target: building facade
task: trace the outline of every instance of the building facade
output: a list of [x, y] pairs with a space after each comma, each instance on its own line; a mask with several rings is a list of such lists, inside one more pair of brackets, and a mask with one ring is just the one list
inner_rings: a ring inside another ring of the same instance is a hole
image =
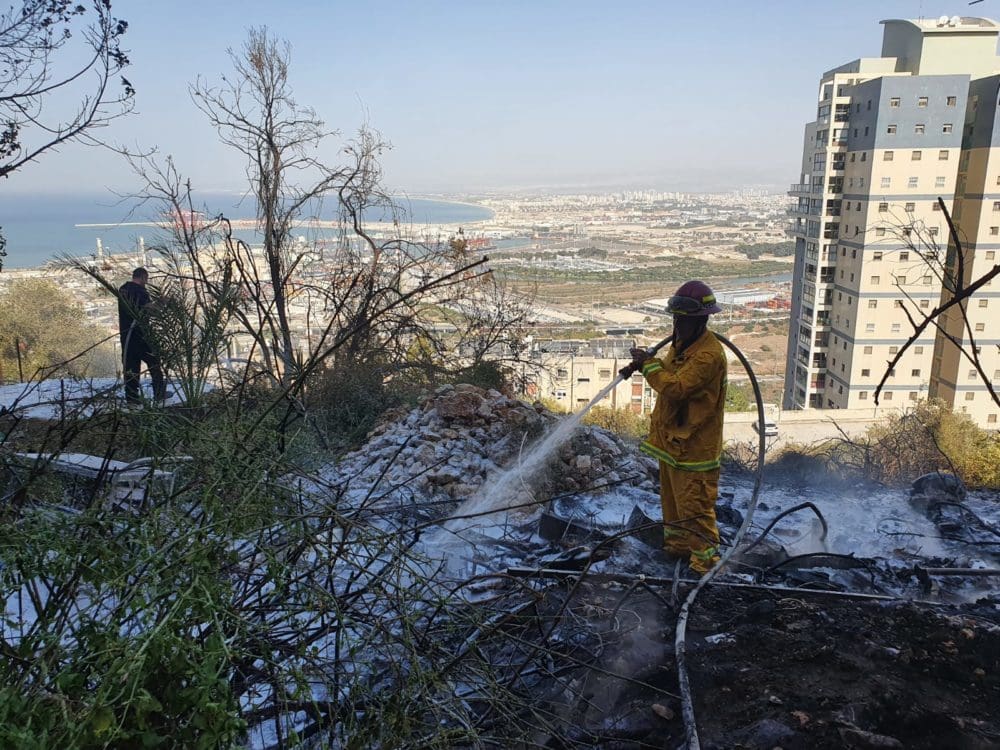
[[[820, 80], [816, 119], [806, 125], [800, 181], [788, 191], [798, 201], [790, 210], [796, 251], [783, 406], [787, 409], [821, 408], [840, 409], [873, 406], [874, 392], [891, 362], [927, 314], [951, 296], [949, 277], [959, 268], [957, 250], [941, 208], [951, 212], [961, 242], [964, 279], [974, 279], [993, 266], [1000, 240], [1000, 150], [998, 25], [988, 19], [956, 17], [927, 21], [884, 21], [882, 57], [859, 59], [825, 73]], [[991, 284], [979, 291], [966, 308], [968, 325], [959, 313], [942, 318], [940, 329], [928, 325], [886, 376], [879, 401], [889, 407], [938, 396], [985, 427], [996, 428], [998, 408], [987, 392], [980, 369], [1000, 384], [1000, 324], [996, 323], [1000, 299], [1000, 285]], [[982, 365], [977, 370], [961, 352], [978, 350]]]

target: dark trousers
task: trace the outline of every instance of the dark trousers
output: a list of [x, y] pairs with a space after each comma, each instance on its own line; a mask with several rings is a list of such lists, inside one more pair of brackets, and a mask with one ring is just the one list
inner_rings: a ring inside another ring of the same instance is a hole
[[132, 339], [123, 344], [123, 364], [126, 401], [130, 403], [137, 403], [141, 401], [140, 394], [140, 382], [139, 375], [141, 363], [145, 363], [152, 382], [154, 400], [162, 400], [165, 396], [165, 382], [159, 360], [145, 341]]

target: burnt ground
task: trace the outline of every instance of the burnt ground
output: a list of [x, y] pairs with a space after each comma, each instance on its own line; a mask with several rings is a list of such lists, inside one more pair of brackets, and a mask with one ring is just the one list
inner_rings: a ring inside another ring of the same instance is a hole
[[[701, 591], [688, 621], [687, 662], [702, 748], [803, 748], [912, 748], [974, 750], [1000, 747], [1000, 599], [959, 606], [929, 606], [911, 603], [862, 601], [809, 594], [711, 587]], [[603, 650], [599, 671], [589, 673], [573, 711], [575, 727], [549, 747], [648, 748], [681, 748], [685, 741], [673, 647], [675, 615], [669, 593], [604, 584], [577, 593], [589, 602], [583, 611], [613, 613], [604, 625], [622, 636]], [[611, 678], [613, 671], [628, 679]]]

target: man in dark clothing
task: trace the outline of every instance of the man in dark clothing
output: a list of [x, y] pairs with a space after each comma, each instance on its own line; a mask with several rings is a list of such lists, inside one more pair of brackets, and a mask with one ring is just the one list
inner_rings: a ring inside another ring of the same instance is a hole
[[152, 302], [145, 287], [148, 281], [148, 271], [140, 266], [134, 270], [131, 281], [125, 283], [119, 288], [118, 297], [119, 326], [122, 349], [126, 401], [133, 404], [140, 403], [139, 372], [141, 363], [145, 362], [152, 381], [154, 400], [162, 401], [166, 394], [164, 378], [159, 361], [147, 339], [147, 327], [143, 310]]

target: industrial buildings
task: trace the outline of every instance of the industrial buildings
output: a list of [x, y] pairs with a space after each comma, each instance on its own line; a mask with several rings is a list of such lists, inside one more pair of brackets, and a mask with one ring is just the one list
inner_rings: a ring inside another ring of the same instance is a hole
[[[800, 180], [789, 191], [796, 198], [790, 231], [796, 243], [792, 306], [783, 403], [785, 409], [822, 408], [840, 409], [872, 406], [876, 385], [924, 315], [951, 297], [949, 277], [961, 271], [965, 283], [992, 268], [1000, 242], [1000, 60], [997, 56], [998, 25], [989, 19], [959, 17], [885, 21], [881, 57], [857, 59], [825, 73], [819, 82], [815, 120], [806, 125]], [[996, 429], [999, 409], [989, 395], [983, 377], [960, 350], [978, 351], [987, 380], [1000, 383], [1000, 285], [992, 283], [977, 292], [966, 308], [968, 325], [957, 311], [942, 318], [940, 331], [930, 324], [889, 373], [880, 401], [888, 406], [939, 396], [983, 426]], [[963, 251], [959, 260], [940, 203], [953, 215]]]

